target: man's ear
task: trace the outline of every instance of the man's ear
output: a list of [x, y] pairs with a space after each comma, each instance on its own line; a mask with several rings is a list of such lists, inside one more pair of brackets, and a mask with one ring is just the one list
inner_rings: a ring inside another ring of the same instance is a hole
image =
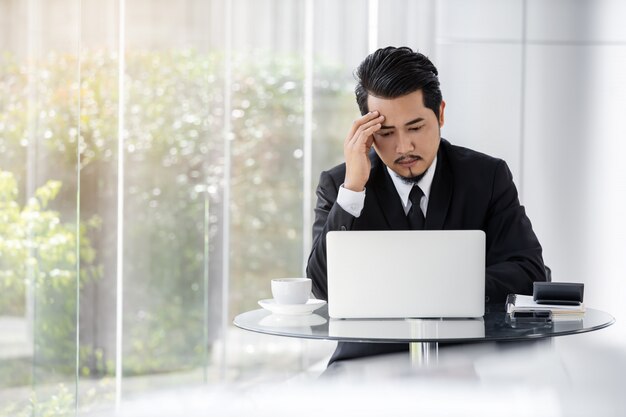
[[440, 128], [444, 126], [444, 118], [445, 120], [444, 114], [445, 106], [445, 102], [446, 101], [442, 100], [440, 105], [439, 114], [439, 122]]

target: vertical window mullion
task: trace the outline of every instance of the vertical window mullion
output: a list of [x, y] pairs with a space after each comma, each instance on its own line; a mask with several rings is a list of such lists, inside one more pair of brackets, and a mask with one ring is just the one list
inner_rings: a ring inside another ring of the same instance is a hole
[[369, 0], [368, 5], [368, 52], [371, 53], [377, 49], [378, 45], [378, 14], [379, 4], [378, 0]]
[[223, 142], [224, 150], [223, 215], [222, 256], [222, 333], [221, 338], [223, 347], [220, 368], [220, 377], [223, 381], [226, 377], [227, 343], [228, 330], [230, 325], [228, 318], [229, 312], [230, 238], [230, 227], [231, 161], [231, 139], [233, 135], [231, 123], [232, 101], [232, 1], [224, 0], [225, 41], [224, 70], [224, 111]]
[[[76, 310], [75, 314], [76, 326], [76, 333], [75, 344], [76, 348], [75, 367], [75, 388], [74, 397], [75, 415], [78, 415], [79, 395], [80, 355], [80, 268], [81, 264], [80, 251], [80, 221], [80, 217], [81, 163], [81, 146], [77, 146], [76, 155], [76, 215], [75, 232], [76, 236], [75, 240], [76, 278]], [[77, 30], [77, 86], [77, 119], [76, 121], [79, 144], [81, 139], [81, 90], [82, 74], [81, 70], [82, 58], [82, 0], [77, 0], [78, 14], [76, 32]]]
[[303, 139], [304, 143], [303, 178], [303, 252], [302, 256], [303, 272], [303, 276], [306, 276], [306, 264], [311, 245], [312, 238], [311, 233], [312, 218], [311, 214], [312, 202], [311, 188], [312, 184], [312, 139], [313, 117], [313, 54], [314, 44], [313, 35], [314, 15], [313, 0], [305, 0], [304, 25], [305, 29], [304, 40], [304, 83], [303, 87], [304, 101], [304, 132]]
[[123, 359], [122, 351], [123, 343], [123, 282], [124, 244], [124, 159], [125, 100], [126, 96], [125, 89], [125, 0], [119, 0], [118, 4], [119, 10], [118, 57], [118, 124], [117, 128], [118, 152], [117, 181], [117, 220], [116, 295], [116, 369], [115, 373], [116, 389], [115, 395], [116, 409], [119, 410], [121, 404]]

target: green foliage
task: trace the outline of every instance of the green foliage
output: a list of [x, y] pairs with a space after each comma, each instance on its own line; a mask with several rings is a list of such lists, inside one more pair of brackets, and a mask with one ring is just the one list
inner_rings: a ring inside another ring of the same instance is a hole
[[[56, 290], [76, 288], [76, 224], [62, 224], [59, 212], [48, 209], [48, 204], [55, 199], [61, 187], [61, 182], [51, 180], [35, 190], [34, 197], [30, 198], [22, 208], [18, 202], [17, 184], [12, 173], [0, 170], [0, 277], [3, 289], [0, 295], [0, 314], [11, 315], [23, 315], [25, 306], [25, 289], [29, 285], [39, 290], [50, 289]], [[84, 260], [87, 267], [93, 262], [93, 250], [85, 234], [79, 239], [88, 257]], [[94, 279], [97, 275], [95, 270], [87, 268], [82, 280]], [[51, 300], [50, 294], [41, 294], [45, 297], [39, 301], [44, 304]], [[98, 223], [94, 220], [89, 226], [93, 227]]]
[[[0, 170], [0, 286], [0, 315], [25, 316], [27, 302], [33, 303], [35, 312], [33, 325], [35, 334], [35, 354], [38, 361], [49, 364], [54, 371], [71, 372], [75, 356], [75, 342], [72, 338], [76, 333], [76, 294], [77, 276], [76, 223], [62, 223], [60, 213], [49, 209], [49, 205], [57, 196], [61, 188], [61, 182], [50, 180], [35, 190], [34, 194], [22, 207], [18, 202], [17, 183], [12, 173]], [[82, 226], [80, 239], [81, 263], [80, 285], [98, 278], [98, 270], [94, 265], [95, 256], [86, 232], [97, 227], [99, 219], [95, 218]], [[0, 385], [23, 382], [24, 378], [17, 375], [4, 373], [0, 378]], [[30, 289], [31, 299], [27, 300], [27, 289]]]
[[11, 403], [0, 408], [0, 417], [29, 417], [33, 416], [42, 417], [54, 417], [75, 415], [75, 395], [69, 391], [67, 387], [63, 384], [59, 384], [53, 394], [49, 395], [38, 396], [36, 393], [32, 393], [30, 398], [27, 404], [21, 404], [17, 402]]
[[[203, 364], [207, 347], [203, 331], [213, 338], [220, 324], [221, 236], [224, 231], [222, 206], [224, 170], [224, 61], [220, 53], [201, 54], [194, 51], [168, 51], [160, 52], [133, 52], [126, 55], [124, 156], [125, 160], [124, 303], [124, 375], [191, 369]], [[79, 86], [76, 57], [51, 54], [31, 72], [33, 81], [29, 87], [26, 68], [9, 57], [0, 58], [0, 89], [9, 93], [0, 97], [0, 161], [6, 171], [0, 178], [0, 232], [3, 251], [0, 261], [1, 284], [7, 288], [0, 295], [0, 309], [11, 314], [24, 314], [25, 284], [31, 275], [38, 278], [37, 302], [54, 312], [41, 318], [42, 331], [36, 334], [37, 352], [45, 352], [46, 363], [71, 365], [75, 332], [76, 232], [77, 160], [80, 168], [80, 289], [98, 289], [100, 295], [115, 287], [116, 243], [117, 130], [119, 109], [117, 55], [89, 50], [81, 58], [81, 81]], [[232, 313], [254, 307], [257, 299], [268, 296], [270, 277], [300, 275], [302, 267], [303, 93], [303, 59], [260, 52], [233, 56], [230, 125], [231, 172], [230, 219], [230, 303]], [[352, 81], [336, 68], [321, 64], [316, 67], [314, 94], [318, 104], [314, 126], [314, 166], [329, 166], [330, 155], [339, 156], [346, 122], [353, 114]], [[85, 338], [81, 343], [81, 375], [100, 375], [112, 372], [114, 351]], [[40, 168], [40, 177], [53, 179], [30, 196], [19, 197], [27, 176], [25, 169], [27, 150], [34, 140], [43, 159], [54, 162]], [[81, 302], [81, 315], [97, 314], [94, 306]], [[113, 314], [92, 320], [103, 325], [114, 320]], [[29, 91], [36, 103], [28, 107], [23, 93]], [[101, 301], [114, 312], [114, 296]], [[209, 287], [204, 287], [205, 261], [209, 269]], [[203, 308], [206, 296], [210, 299], [208, 319]], [[37, 235], [36, 248], [27, 245]]]

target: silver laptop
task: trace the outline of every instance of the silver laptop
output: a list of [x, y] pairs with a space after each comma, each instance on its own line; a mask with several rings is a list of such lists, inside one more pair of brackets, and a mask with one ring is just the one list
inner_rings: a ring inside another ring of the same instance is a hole
[[485, 233], [478, 230], [456, 231], [332, 231], [327, 234], [327, 267], [329, 316], [333, 318], [475, 318], [484, 316], [485, 284]]

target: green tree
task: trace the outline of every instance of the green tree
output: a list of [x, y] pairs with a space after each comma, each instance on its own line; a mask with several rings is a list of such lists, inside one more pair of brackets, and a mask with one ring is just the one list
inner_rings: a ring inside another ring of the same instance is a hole
[[[208, 326], [209, 339], [216, 337], [221, 320], [221, 237], [224, 232], [222, 207], [224, 162], [223, 112], [226, 93], [231, 97], [232, 108], [230, 230], [231, 312], [252, 308], [258, 299], [268, 295], [270, 277], [301, 274], [302, 209], [303, 63], [301, 57], [270, 54], [263, 51], [233, 56], [232, 91], [225, 92], [223, 54], [189, 51], [129, 52], [126, 57], [126, 89], [123, 104], [118, 96], [117, 55], [101, 51], [86, 51], [81, 58], [81, 80], [77, 82], [77, 57], [51, 54], [30, 69], [35, 112], [25, 104], [24, 92], [28, 90], [27, 68], [9, 56], [0, 57], [0, 88], [8, 94], [0, 96], [0, 160], [13, 179], [13, 189], [24, 188], [26, 151], [34, 131], [41, 160], [55, 162], [41, 169], [39, 177], [57, 180], [44, 187], [50, 198], [37, 197], [32, 209], [26, 196], [13, 193], [14, 211], [39, 210], [57, 218], [56, 230], [65, 230], [61, 243], [43, 245], [37, 248], [35, 266], [20, 262], [33, 254], [23, 248], [0, 260], [10, 290], [1, 295], [6, 311], [21, 315], [25, 307], [24, 281], [30, 267], [46, 283], [36, 300], [54, 300], [55, 313], [66, 316], [37, 343], [64, 364], [75, 330], [75, 304], [67, 303], [75, 283], [76, 247], [75, 238], [76, 196], [80, 194], [81, 291], [97, 287], [101, 295], [115, 287], [116, 244], [117, 160], [120, 150], [125, 157], [124, 306], [124, 363], [126, 375], [196, 368], [202, 364], [207, 347], [202, 332]], [[314, 126], [315, 166], [326, 165], [340, 150], [344, 121], [352, 117], [352, 83], [339, 68], [317, 64], [314, 89], [317, 105]], [[88, 339], [81, 339], [82, 375], [110, 373], [114, 353]], [[125, 109], [124, 149], [117, 149], [118, 109], [122, 103]], [[2, 226], [26, 233], [24, 220], [11, 216]], [[93, 305], [81, 302], [81, 317], [96, 314]], [[208, 290], [202, 286], [207, 253], [210, 279]], [[205, 317], [204, 298], [209, 297], [209, 318]], [[102, 325], [114, 317], [94, 317]], [[114, 296], [105, 301], [113, 312]], [[75, 169], [80, 168], [80, 191]], [[209, 243], [208, 253], [204, 252], [205, 237]]]
[[[76, 286], [99, 277], [100, 272], [95, 263], [95, 254], [86, 231], [99, 228], [99, 220], [96, 216], [81, 226], [78, 240], [76, 223], [62, 223], [59, 211], [49, 210], [49, 205], [57, 196], [61, 187], [61, 182], [51, 180], [36, 189], [35, 193], [22, 206], [18, 202], [18, 186], [13, 174], [6, 171], [0, 171], [0, 282], [2, 286], [0, 293], [0, 315], [25, 316], [27, 303], [34, 303], [34, 315], [32, 321], [34, 339], [34, 353], [36, 361], [50, 365], [48, 372], [67, 374], [74, 369], [75, 354], [76, 314]], [[27, 384], [30, 373], [1, 372], [0, 386]], [[77, 276], [78, 255], [80, 258], [80, 282]], [[33, 300], [27, 300], [27, 288]], [[80, 241], [80, 250], [77, 251], [76, 240]]]

